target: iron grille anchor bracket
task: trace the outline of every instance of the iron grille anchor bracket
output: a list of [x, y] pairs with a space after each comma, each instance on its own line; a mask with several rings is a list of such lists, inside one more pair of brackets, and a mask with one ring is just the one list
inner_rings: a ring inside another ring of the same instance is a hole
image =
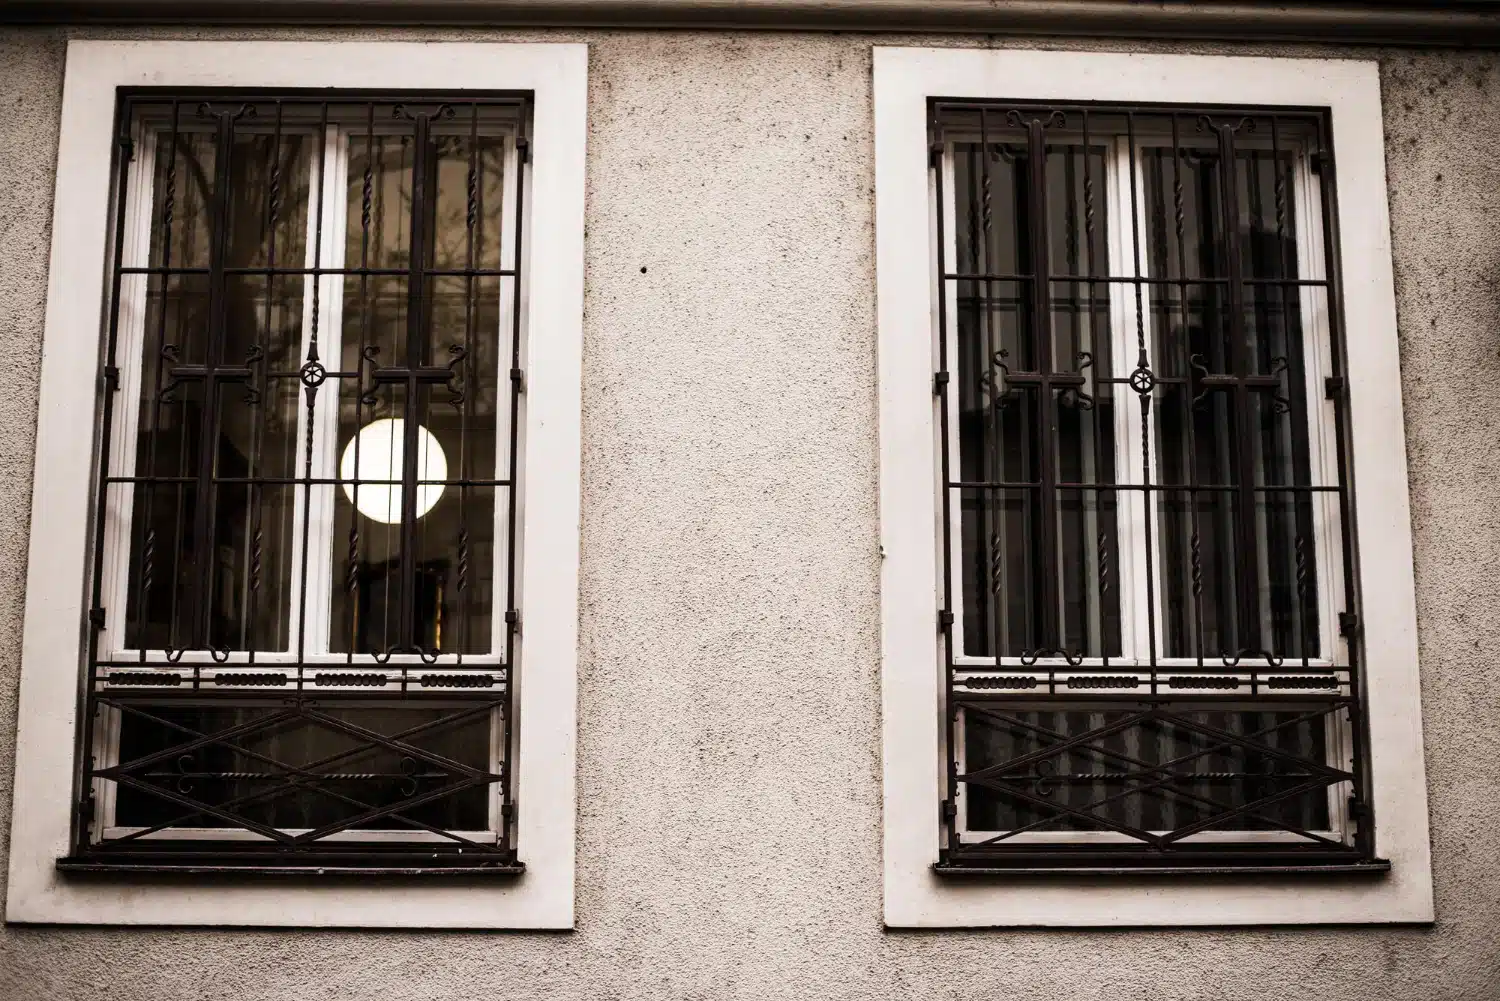
[[77, 827], [86, 839], [92, 831], [96, 804], [96, 796], [90, 792], [77, 802], [76, 810]]

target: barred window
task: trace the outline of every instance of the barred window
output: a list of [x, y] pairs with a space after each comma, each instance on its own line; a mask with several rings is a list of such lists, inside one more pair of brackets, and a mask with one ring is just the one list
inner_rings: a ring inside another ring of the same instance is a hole
[[510, 782], [511, 684], [520, 627], [515, 573], [524, 371], [520, 350], [528, 101], [522, 96], [132, 91], [122, 95], [111, 310], [108, 319], [93, 594], [74, 856], [63, 868], [113, 865], [191, 868], [472, 868], [518, 872]]
[[947, 685], [943, 868], [1366, 866], [1372, 849], [1360, 707], [1356, 603], [1330, 149], [1326, 114], [1317, 111], [1048, 105], [939, 101], [932, 104], [935, 235], [939, 274], [936, 398], [941, 439], [943, 614]]

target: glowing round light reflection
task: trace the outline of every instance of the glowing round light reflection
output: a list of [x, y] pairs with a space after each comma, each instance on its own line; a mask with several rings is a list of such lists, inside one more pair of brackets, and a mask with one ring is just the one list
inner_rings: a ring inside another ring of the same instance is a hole
[[[342, 490], [360, 513], [373, 520], [387, 524], [400, 522], [403, 497], [402, 479], [406, 430], [404, 418], [387, 418], [374, 421], [362, 428], [345, 447], [340, 464], [340, 478], [345, 481], [360, 480], [357, 495], [353, 483], [345, 482]], [[420, 481], [446, 480], [448, 471], [446, 457], [439, 442], [430, 431], [418, 424], [416, 431], [418, 461], [415, 512], [417, 518], [423, 517], [436, 505], [444, 490], [444, 484]]]

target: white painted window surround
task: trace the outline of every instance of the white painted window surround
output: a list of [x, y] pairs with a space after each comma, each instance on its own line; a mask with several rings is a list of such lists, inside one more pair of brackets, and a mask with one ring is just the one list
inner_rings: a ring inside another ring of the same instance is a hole
[[[884, 916], [887, 927], [1154, 926], [1415, 922], [1434, 920], [1421, 730], [1414, 583], [1378, 70], [1372, 61], [876, 47], [874, 54], [876, 217], [881, 472]], [[933, 377], [938, 292], [931, 238], [934, 204], [928, 160], [928, 99], [937, 98], [1312, 107], [1330, 108], [1335, 155], [1351, 415], [1377, 854], [1391, 861], [1392, 872], [1377, 879], [1171, 876], [948, 881], [933, 872], [939, 849], [941, 656], [936, 622], [940, 598], [938, 448]]]
[[[44, 340], [28, 571], [6, 921], [51, 923], [423, 928], [572, 928], [574, 888], [575, 762], [584, 163], [588, 47], [579, 44], [118, 41], [71, 41], [67, 52]], [[53, 862], [67, 853], [88, 558], [94, 443], [84, 431], [94, 410], [104, 300], [116, 88], [142, 86], [530, 91], [534, 101], [523, 327], [528, 389], [523, 432], [528, 452], [520, 504], [524, 512], [517, 579], [527, 612], [518, 661], [517, 849], [528, 870], [513, 881], [250, 880], [199, 885], [184, 880], [128, 883], [60, 877]]]

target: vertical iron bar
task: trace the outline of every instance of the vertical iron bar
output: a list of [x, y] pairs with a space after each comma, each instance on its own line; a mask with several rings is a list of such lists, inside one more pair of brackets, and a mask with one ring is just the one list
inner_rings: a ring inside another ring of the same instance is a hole
[[[460, 479], [471, 479], [469, 448], [469, 440], [474, 394], [478, 388], [472, 377], [474, 373], [475, 255], [478, 227], [482, 219], [482, 181], [479, 174], [478, 133], [478, 104], [470, 103], [469, 158], [466, 186], [465, 307], [463, 356], [460, 360], [463, 395], [461, 404], [458, 466]], [[461, 665], [469, 643], [471, 624], [467, 575], [469, 559], [468, 509], [469, 487], [459, 486], [459, 544], [455, 606], [458, 611], [457, 663]], [[492, 495], [492, 505], [499, 500]]]
[[510, 845], [517, 824], [513, 777], [510, 766], [513, 751], [517, 702], [515, 679], [517, 638], [521, 629], [519, 606], [515, 593], [516, 571], [517, 500], [519, 461], [518, 457], [520, 398], [525, 388], [520, 354], [522, 325], [521, 319], [524, 264], [524, 215], [527, 169], [530, 159], [530, 139], [525, 134], [531, 109], [526, 101], [517, 124], [517, 164], [513, 268], [513, 300], [510, 356], [512, 371], [510, 401], [506, 567], [506, 637], [503, 669], [507, 687], [505, 758], [502, 766], [504, 799], [502, 839]]
[[[505, 661], [508, 669], [513, 666], [515, 640], [519, 630], [519, 623], [515, 621], [519, 606], [515, 595], [517, 510], [516, 497], [518, 482], [519, 460], [518, 455], [520, 400], [525, 385], [521, 379], [511, 379], [508, 480], [507, 556], [506, 581], [507, 618], [508, 622]], [[521, 298], [523, 266], [524, 211], [527, 169], [530, 158], [528, 152], [517, 156], [517, 188], [514, 250], [513, 301], [510, 357], [513, 371], [521, 370]]]
[[360, 278], [361, 328], [359, 349], [355, 354], [355, 367], [360, 374], [356, 377], [354, 397], [355, 417], [352, 442], [354, 462], [345, 588], [349, 623], [349, 643], [345, 664], [352, 664], [358, 644], [358, 631], [360, 622], [359, 601], [364, 590], [359, 565], [359, 547], [360, 541], [358, 496], [363, 475], [361, 461], [364, 398], [363, 373], [366, 351], [370, 346], [369, 249], [373, 199], [373, 174], [375, 155], [374, 101], [366, 106], [365, 162], [362, 174], [361, 199], [361, 267]]
[[[183, 552], [185, 531], [186, 483], [188, 476], [188, 422], [185, 404], [180, 399], [172, 401], [179, 409], [177, 452], [177, 481], [174, 487], [175, 495], [174, 525], [172, 537], [173, 553], [169, 571], [171, 577], [169, 647], [179, 654], [192, 643], [190, 634], [183, 643], [182, 608], [182, 579], [185, 573]], [[197, 674], [195, 670], [194, 684], [196, 688]]]
[[[1279, 323], [1285, 343], [1290, 456], [1289, 486], [1297, 486], [1299, 479], [1298, 456], [1305, 453], [1308, 435], [1299, 433], [1299, 427], [1307, 425], [1298, 378], [1305, 370], [1306, 362], [1300, 316], [1293, 329], [1291, 301], [1300, 307], [1300, 294], [1293, 286], [1274, 286], [1280, 313]], [[1306, 668], [1309, 658], [1306, 617], [1309, 564], [1306, 541], [1312, 537], [1312, 527], [1304, 516], [1304, 508], [1310, 508], [1296, 492], [1287, 492], [1286, 499], [1292, 508], [1291, 519], [1294, 529], [1294, 591], [1297, 650]], [[1295, 252], [1288, 254], [1286, 235], [1287, 217], [1286, 172], [1280, 156], [1280, 122], [1274, 113], [1270, 118], [1272, 145], [1273, 196], [1276, 227], [1275, 277], [1282, 279], [1293, 277], [1296, 270]], [[1272, 498], [1269, 493], [1265, 499], [1269, 509]], [[1312, 483], [1310, 462], [1308, 484]]]
[[[1182, 175], [1186, 160], [1181, 142], [1178, 114], [1172, 113], [1173, 170], [1173, 191], [1178, 278], [1178, 307], [1182, 333], [1182, 372], [1185, 379], [1181, 400], [1186, 443], [1185, 475], [1189, 486], [1199, 485], [1196, 425], [1193, 407], [1191, 318], [1188, 303], [1188, 274], [1185, 238], [1185, 217]], [[1192, 647], [1197, 666], [1200, 670], [1204, 665], [1205, 643], [1202, 586], [1201, 539], [1198, 492], [1189, 490], [1183, 497], [1189, 511], [1189, 571], [1194, 621]]]
[[218, 451], [220, 391], [215, 374], [225, 360], [227, 279], [224, 273], [228, 252], [234, 135], [234, 116], [226, 111], [217, 113], [215, 176], [210, 228], [211, 242], [209, 273], [209, 327], [205, 358], [196, 491], [197, 499], [192, 551], [198, 563], [194, 647], [213, 648], [212, 617], [216, 572], [217, 484], [213, 483]]
[[1243, 269], [1238, 222], [1239, 209], [1234, 125], [1218, 124], [1213, 127], [1217, 135], [1220, 166], [1220, 207], [1224, 242], [1229, 314], [1230, 363], [1236, 382], [1233, 391], [1237, 469], [1236, 500], [1240, 514], [1236, 521], [1237, 614], [1236, 651], [1259, 651], [1263, 645], [1260, 635], [1258, 589], [1260, 580], [1258, 550], [1255, 534], [1255, 464], [1250, 444], [1253, 439], [1250, 387], [1245, 380], [1252, 374], [1246, 342]]
[[[94, 519], [95, 548], [90, 585], [90, 627], [88, 631], [86, 673], [80, 708], [80, 723], [75, 756], [75, 777], [83, 807], [92, 802], [95, 726], [98, 709], [93, 698], [98, 684], [98, 661], [104, 623], [92, 617], [92, 612], [103, 608], [103, 561], [110, 485], [105, 480], [109, 470], [111, 440], [114, 423], [114, 398], [119, 388], [112, 373], [116, 372], [125, 226], [131, 161], [133, 156], [132, 120], [133, 108], [129, 99], [123, 100], [117, 110], [115, 124], [117, 165], [110, 303], [111, 307], [104, 358], [104, 376], [100, 383], [101, 430], [100, 434], [101, 476]], [[90, 841], [90, 829], [96, 819], [80, 810], [73, 811], [70, 835], [81, 851]], [[118, 612], [124, 620], [124, 607]]]
[[[1097, 338], [1097, 265], [1095, 249], [1095, 218], [1089, 112], [1087, 108], [1081, 111], [1084, 167], [1084, 211], [1086, 268], [1089, 279], [1087, 284], [1089, 345], [1093, 353], [1093, 393], [1095, 404], [1092, 414], [1094, 425], [1095, 479], [1100, 487], [1093, 493], [1099, 526], [1097, 545], [1099, 574], [1094, 586], [1098, 589], [1100, 655], [1103, 668], [1107, 669], [1110, 661], [1110, 635], [1108, 625], [1110, 574], [1109, 562], [1110, 550], [1105, 529], [1104, 499], [1107, 493], [1118, 515], [1118, 490], [1105, 490], [1105, 465], [1103, 406], [1104, 386], [1110, 393], [1110, 420], [1112, 425], [1115, 411], [1113, 384], [1100, 379], [1112, 379], [1115, 360], [1107, 328], [1104, 340]], [[1112, 426], [1109, 433], [1113, 444], [1114, 436]]]
[[[1216, 493], [1212, 529], [1218, 558], [1213, 569], [1218, 600], [1213, 603], [1219, 624], [1218, 633], [1219, 658], [1225, 662], [1236, 655], [1232, 634], [1233, 603], [1238, 593], [1235, 561], [1227, 555], [1232, 552], [1235, 523], [1233, 497], [1227, 493]], [[1219, 252], [1222, 238], [1218, 223], [1220, 213], [1216, 210], [1218, 185], [1211, 166], [1194, 176], [1200, 233], [1199, 274], [1222, 270]], [[1224, 433], [1226, 420], [1217, 419], [1217, 408], [1228, 401], [1215, 389], [1212, 396], [1204, 392], [1205, 404], [1215, 417], [1209, 430], [1213, 436], [1209, 475], [1217, 482], [1229, 483], [1233, 475], [1227, 466], [1231, 462], [1229, 437]], [[1205, 345], [1208, 350], [1205, 366], [1215, 371], [1227, 370], [1225, 335], [1217, 331], [1212, 342]], [[1223, 294], [1216, 282], [1203, 284], [1205, 295], [1212, 289], [1214, 307], [1219, 313]], [[1259, 675], [1251, 674], [1252, 694], [1256, 694]], [[1218, 162], [1212, 157], [1204, 157], [1203, 164]]]
[[[303, 690], [306, 680], [305, 657], [307, 629], [309, 538], [313, 500], [313, 475], [316, 405], [320, 384], [312, 384], [304, 386], [306, 427], [304, 445], [302, 546], [299, 572], [302, 609], [298, 617], [297, 660], [297, 689]], [[329, 120], [329, 102], [321, 103], [318, 133], [319, 159], [316, 193], [313, 254], [314, 258], [309, 339], [307, 363], [320, 362], [319, 343], [319, 329], [322, 279], [321, 264]]]
[[[1053, 358], [1060, 370], [1065, 370], [1067, 359], [1078, 373], [1086, 379], [1082, 365], [1084, 309], [1079, 299], [1078, 275], [1082, 273], [1082, 254], [1079, 248], [1079, 224], [1076, 197], [1077, 176], [1076, 155], [1065, 141], [1062, 146], [1064, 230], [1063, 239], [1067, 307], [1063, 308], [1067, 331], [1066, 353], [1063, 359]], [[1080, 545], [1078, 566], [1073, 569], [1078, 576], [1080, 605], [1078, 652], [1086, 655], [1097, 640], [1094, 617], [1090, 616], [1089, 551], [1085, 543]], [[1070, 478], [1062, 453], [1060, 396], [1054, 404], [1059, 430], [1052, 436], [1056, 441], [1058, 477], [1064, 481], [1097, 482], [1097, 467], [1092, 478], [1086, 471], [1085, 445], [1082, 440], [1088, 433], [1080, 395], [1075, 395], [1071, 405], [1077, 417], [1079, 441], [1077, 457], [1078, 475]], [[1084, 488], [1071, 491], [1077, 505], [1076, 516], [1071, 514], [1063, 498], [1058, 499], [1060, 550], [1066, 550], [1066, 528], [1073, 527], [1081, 541], [1089, 539], [1087, 497], [1098, 495]], [[1059, 648], [1066, 648], [1069, 624], [1066, 612], [1068, 591], [1068, 561], [1059, 553]], [[1087, 393], [1086, 381], [1076, 390], [1080, 394]], [[1098, 611], [1100, 607], [1095, 600], [1093, 607]], [[1049, 303], [1053, 296], [1048, 286]]]
[[[1037, 525], [1046, 519], [1048, 496], [1043, 486], [1025, 488], [1019, 551], [1022, 565], [1020, 593], [1023, 607], [1021, 650], [1033, 652], [1051, 646], [1048, 629], [1038, 627], [1038, 608], [1046, 609], [1046, 579], [1052, 567], [1045, 539], [1033, 545], [1044, 530]], [[1039, 182], [1032, 162], [1029, 126], [1027, 130], [1026, 185], [1013, 184], [1014, 212], [1017, 231], [1024, 224], [1027, 237], [1017, 240], [1018, 249], [1026, 250], [1025, 281], [1031, 282], [1024, 297], [1018, 294], [1018, 303], [1031, 314], [1028, 323], [1017, 325], [1017, 357], [1012, 360], [1012, 367], [1040, 371], [1039, 356], [1042, 318], [1036, 314], [1039, 278], [1047, 269], [1037, 262], [1038, 252], [1035, 240], [1036, 186]], [[1016, 422], [1019, 426], [1019, 456], [1022, 477], [1028, 482], [1041, 480], [1040, 472], [1032, 472], [1044, 447], [1047, 386], [1019, 389], [1017, 396], [1026, 401], [1028, 392], [1035, 392], [1035, 417], [1024, 403], [1016, 412]], [[997, 475], [1006, 480], [1004, 431], [998, 423], [993, 445]], [[1008, 551], [1012, 540], [1002, 523], [1000, 536]], [[1032, 358], [1025, 357], [1028, 331], [1032, 338]], [[985, 244], [987, 256], [990, 242], [987, 227]], [[986, 257], [986, 272], [995, 265]], [[991, 286], [987, 283], [987, 302]]]
[[[974, 307], [971, 313], [974, 328], [967, 348], [978, 376], [959, 388], [958, 405], [962, 409], [966, 387], [977, 403], [979, 439], [977, 459], [980, 479], [1003, 478], [998, 449], [989, 430], [992, 423], [999, 423], [999, 370], [993, 363], [990, 335], [991, 323], [988, 300], [992, 286], [988, 281], [972, 280], [970, 286]], [[977, 564], [979, 588], [972, 601], [983, 618], [988, 651], [997, 657], [1009, 650], [1009, 630], [996, 596], [1003, 590], [1004, 550], [999, 508], [1005, 498], [1001, 491], [980, 490], [976, 495], [975, 515], [979, 534]], [[968, 152], [968, 185], [964, 195], [969, 212], [969, 273], [978, 275], [987, 269], [981, 258], [980, 207], [983, 195], [981, 184], [987, 154], [981, 144], [977, 156], [972, 149]], [[955, 141], [955, 251], [958, 224], [957, 145]], [[991, 398], [986, 406], [983, 379], [986, 373], [992, 377]], [[969, 635], [964, 632], [966, 651], [981, 652], [977, 637], [971, 648]], [[961, 334], [962, 308], [952, 321]], [[962, 355], [958, 362], [959, 376], [967, 376]], [[942, 305], [946, 312], [946, 285]], [[963, 497], [960, 491], [959, 501], [962, 512]], [[961, 440], [959, 462], [963, 461]], [[955, 304], [960, 292], [955, 288]], [[965, 346], [961, 341], [958, 345], [961, 352]]]
[[[1357, 528], [1352, 500], [1354, 478], [1348, 409], [1348, 388], [1340, 388], [1333, 396], [1343, 577], [1344, 607], [1352, 622], [1344, 632], [1348, 654], [1351, 706], [1349, 710], [1352, 764], [1354, 773], [1353, 799], [1363, 810], [1355, 819], [1355, 847], [1367, 854], [1374, 853], [1374, 801], [1370, 784], [1368, 755], [1370, 744], [1367, 706], [1364, 688], [1362, 648], [1362, 627], [1358, 613], [1360, 593], [1356, 548]], [[1316, 163], [1320, 165], [1319, 187], [1323, 219], [1323, 245], [1329, 326], [1331, 375], [1334, 385], [1347, 387], [1346, 366], [1347, 334], [1344, 326], [1341, 257], [1337, 232], [1336, 162], [1334, 158], [1327, 112], [1320, 117], [1317, 139]]]
[[[1287, 553], [1275, 544], [1275, 527], [1279, 519], [1277, 509], [1280, 496], [1268, 491], [1254, 495], [1258, 511], [1252, 523], [1259, 547], [1259, 521], [1264, 523], [1265, 548], [1264, 555], [1266, 593], [1264, 610], [1257, 599], [1256, 614], [1263, 648], [1276, 653], [1276, 580], [1279, 572], [1290, 569]], [[1247, 325], [1245, 345], [1246, 375], [1256, 372], [1274, 372], [1276, 352], [1272, 314], [1266, 302], [1267, 294], [1283, 295], [1286, 289], [1278, 286], [1255, 286], [1242, 291], [1247, 297], [1245, 311], [1253, 317], [1253, 325]], [[1249, 396], [1255, 421], [1246, 425], [1247, 434], [1241, 439], [1260, 473], [1262, 485], [1270, 488], [1278, 478], [1274, 469], [1278, 443], [1275, 388], [1263, 396]], [[1246, 279], [1260, 277], [1262, 262], [1254, 237], [1263, 224], [1265, 207], [1261, 191], [1261, 158], [1253, 148], [1246, 156], [1247, 243], [1242, 252], [1242, 265]], [[1295, 482], [1295, 451], [1288, 456], [1292, 469], [1291, 482]], [[1286, 359], [1289, 366], [1293, 354], [1288, 344]]]
[[[1152, 350], [1164, 376], [1173, 376], [1173, 352], [1177, 339], [1172, 324], [1172, 299], [1174, 287], [1180, 299], [1183, 289], [1179, 275], [1174, 285], [1171, 246], [1167, 230], [1167, 166], [1161, 148], [1141, 148], [1145, 210], [1150, 228], [1150, 243], [1146, 253], [1146, 267], [1156, 281], [1145, 292], [1146, 311], [1151, 320]], [[1173, 500], [1169, 471], [1164, 468], [1155, 505], [1160, 519], [1160, 548], [1157, 557], [1165, 571], [1163, 586], [1163, 652], [1170, 657], [1176, 633], [1174, 581], [1180, 583], [1182, 563], [1171, 543], [1181, 541], [1180, 522], [1174, 525], [1171, 516]], [[1171, 397], [1169, 392], [1157, 414], [1157, 428], [1163, 428], [1157, 444], [1159, 460], [1165, 466], [1169, 455], [1182, 456], [1183, 435], [1170, 436], [1163, 427]], [[1193, 500], [1192, 491], [1182, 491], [1181, 498], [1190, 505]], [[1153, 675], [1152, 694], [1157, 692], [1157, 680]], [[1180, 371], [1191, 372], [1190, 366], [1183, 364]]]
[[[145, 483], [141, 490], [145, 504], [145, 517], [140, 520], [141, 532], [135, 543], [140, 559], [137, 583], [138, 605], [137, 627], [140, 663], [145, 663], [147, 658], [146, 632], [149, 619], [149, 600], [154, 584], [155, 512], [156, 483]], [[160, 300], [154, 356], [155, 382], [152, 398], [152, 420], [146, 474], [156, 476], [161, 427], [163, 380], [166, 360], [162, 355], [166, 334], [168, 289], [172, 276], [163, 272], [160, 281]], [[168, 157], [162, 200], [162, 267], [170, 267], [172, 248], [172, 227], [175, 211], [176, 162], [181, 103], [173, 100], [170, 130], [167, 143]], [[141, 362], [144, 367], [149, 345], [143, 329]], [[144, 307], [149, 312], [150, 281], [148, 277]], [[175, 623], [169, 620], [168, 637]], [[147, 208], [148, 213], [154, 209], [154, 205]], [[151, 188], [155, 192], [155, 177]]]
[[1155, 558], [1152, 530], [1152, 515], [1155, 504], [1150, 485], [1151, 427], [1150, 411], [1155, 377], [1151, 372], [1145, 335], [1140, 242], [1138, 192], [1134, 112], [1126, 112], [1127, 144], [1126, 153], [1130, 186], [1130, 222], [1135, 283], [1133, 283], [1138, 354], [1136, 372], [1145, 374], [1138, 392], [1141, 417], [1142, 465], [1144, 544], [1147, 594], [1146, 598], [1148, 645], [1148, 660], [1151, 673], [1153, 694], [1155, 692], [1157, 660]]
[[[267, 369], [272, 360], [270, 350], [272, 316], [275, 301], [274, 290], [276, 275], [268, 272], [265, 278], [266, 309], [262, 335], [265, 364], [260, 365], [257, 375], [257, 414], [251, 421], [251, 441], [246, 488], [251, 527], [247, 541], [250, 547], [245, 574], [244, 618], [241, 624], [241, 645], [247, 650], [248, 662], [254, 664], [256, 653], [253, 633], [258, 612], [263, 553], [263, 524], [261, 510], [262, 493], [257, 476], [268, 406]], [[267, 201], [267, 269], [274, 269], [276, 261], [276, 232], [280, 193], [281, 144], [284, 114], [284, 105], [278, 100], [276, 104], [276, 119], [270, 154], [271, 171]]]
[[[1299, 479], [1298, 456], [1307, 459], [1306, 481], [1310, 486], [1314, 481], [1310, 444], [1315, 425], [1310, 413], [1313, 403], [1304, 395], [1308, 361], [1306, 348], [1308, 331], [1303, 330], [1300, 309], [1303, 291], [1296, 286], [1282, 285], [1278, 291], [1282, 312], [1282, 329], [1286, 331], [1288, 365], [1286, 370], [1293, 460], [1291, 481], [1294, 486]], [[1271, 115], [1277, 227], [1278, 278], [1296, 278], [1302, 269], [1296, 245], [1297, 210], [1289, 204], [1289, 190], [1293, 166], [1282, 162], [1278, 116]], [[1315, 609], [1319, 591], [1316, 523], [1313, 517], [1313, 499], [1293, 492], [1289, 498], [1294, 508], [1293, 519], [1297, 532], [1311, 548], [1301, 569]], [[1312, 644], [1308, 644], [1308, 594], [1301, 594], [1296, 611], [1299, 633], [1299, 647], [1305, 667], [1314, 651], [1322, 652], [1316, 628], [1311, 632]], [[1289, 223], [1293, 236], [1288, 240]]]
[[934, 173], [936, 204], [935, 218], [938, 256], [937, 287], [938, 342], [937, 346], [939, 379], [937, 385], [941, 495], [942, 567], [942, 615], [939, 620], [944, 651], [944, 699], [942, 708], [946, 754], [945, 771], [946, 781], [942, 794], [944, 802], [953, 808], [942, 813], [944, 830], [943, 850], [950, 850], [958, 844], [956, 809], [957, 770], [956, 766], [955, 727], [957, 712], [953, 690], [954, 650], [951, 543], [951, 460], [949, 450], [949, 413], [948, 341], [946, 242], [944, 187], [945, 149], [942, 131], [935, 118], [929, 152], [929, 165]]
[[[995, 284], [986, 278], [975, 281], [972, 288], [977, 293], [973, 317], [977, 325], [975, 335], [980, 347], [981, 372], [990, 375], [991, 400], [980, 421], [981, 455], [987, 450], [992, 479], [1005, 480], [1004, 467], [1002, 393], [1010, 391], [1001, 377], [999, 351], [1003, 350], [1003, 333], [997, 338], [993, 301]], [[1002, 491], [984, 491], [979, 500], [984, 536], [982, 543], [987, 570], [988, 589], [984, 599], [990, 626], [990, 644], [996, 660], [1010, 650], [1009, 618], [1006, 606], [1005, 572], [1009, 551], [1004, 512], [1006, 494]], [[970, 252], [973, 274], [987, 274], [995, 272], [991, 249], [993, 184], [987, 110], [979, 109], [978, 198], [970, 201]], [[970, 168], [970, 190], [972, 198], [976, 176]], [[978, 393], [979, 402], [983, 404], [983, 393]]]
[[[413, 372], [422, 365], [428, 301], [426, 271], [432, 251], [429, 201], [436, 190], [428, 176], [431, 156], [430, 115], [414, 115], [412, 198], [410, 218], [411, 252], [409, 256], [406, 344], [406, 368]], [[413, 378], [406, 381], [406, 412], [403, 424], [403, 446], [401, 511], [401, 598], [398, 627], [399, 647], [405, 652], [420, 652], [416, 628], [417, 602], [417, 496], [419, 429], [418, 384]]]
[[[396, 149], [397, 175], [395, 189], [394, 208], [390, 206], [389, 186], [382, 184], [375, 208], [376, 242], [378, 247], [385, 248], [388, 224], [394, 227], [399, 238], [400, 222], [391, 222], [390, 216], [400, 216], [401, 185], [406, 181], [404, 153]], [[384, 578], [380, 593], [381, 600], [380, 617], [380, 650], [387, 655], [400, 648], [400, 637], [393, 628], [391, 622], [393, 590], [397, 591], [398, 604], [400, 583], [399, 574], [393, 574], [389, 559], [384, 568]], [[377, 529], [382, 533], [385, 553], [393, 551], [393, 532], [399, 530], [400, 519], [397, 518], [394, 531], [391, 522], [383, 520]], [[389, 332], [389, 346], [394, 357], [400, 342], [400, 335], [392, 322]], [[397, 412], [398, 397], [394, 389], [390, 389], [385, 403], [393, 417]], [[388, 444], [385, 458], [387, 467], [393, 462], [394, 444]], [[386, 151], [384, 140], [380, 147], [380, 166], [383, 172]], [[399, 287], [393, 283], [393, 294], [399, 293]], [[390, 508], [390, 495], [386, 495], [387, 508]], [[380, 406], [379, 398], [371, 413]], [[405, 136], [401, 143], [405, 146]], [[377, 329], [377, 337], [382, 336]], [[377, 353], [380, 346], [376, 344]]]

